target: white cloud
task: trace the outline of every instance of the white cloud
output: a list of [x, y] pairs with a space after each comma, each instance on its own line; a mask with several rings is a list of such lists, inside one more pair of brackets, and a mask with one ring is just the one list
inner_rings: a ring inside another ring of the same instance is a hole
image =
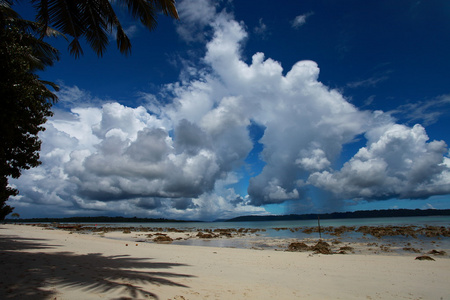
[[178, 21], [177, 26], [177, 32], [182, 39], [188, 42], [201, 41], [205, 41], [205, 29], [212, 21], [216, 15], [216, 10], [215, 6], [214, 1], [202, 0], [184, 0], [177, 4], [177, 8], [179, 15], [181, 21]]
[[313, 173], [309, 179], [309, 183], [337, 194], [344, 198], [360, 198], [368, 200], [379, 200], [393, 198], [426, 198], [431, 195], [450, 194], [448, 158], [444, 156], [447, 151], [447, 145], [442, 141], [434, 141], [428, 142], [428, 138], [422, 125], [416, 125], [412, 128], [402, 125], [387, 122], [382, 128], [378, 127], [367, 131], [366, 136], [368, 140], [368, 145], [360, 149], [354, 157], [344, 164], [341, 170], [329, 172], [325, 171]]
[[[180, 14], [196, 9], [206, 9], [202, 14], [194, 14], [191, 21], [212, 27], [213, 35], [206, 45], [206, 53], [202, 62], [208, 67], [195, 69], [179, 82], [166, 85], [159, 95], [140, 95], [148, 100], [148, 107], [127, 107], [113, 101], [98, 101], [101, 105], [81, 107], [71, 100], [71, 95], [79, 100], [89, 94], [74, 87], [62, 94], [72, 106], [71, 112], [56, 110], [55, 118], [50, 119], [43, 134], [42, 166], [28, 171], [18, 180], [12, 180], [22, 194], [13, 200], [15, 206], [26, 211], [52, 204], [54, 212], [73, 214], [100, 212], [173, 218], [210, 219], [228, 217], [248, 213], [266, 213], [261, 205], [305, 198], [311, 204], [308, 188], [312, 186], [331, 192], [338, 201], [346, 198], [385, 199], [393, 197], [414, 198], [450, 193], [450, 160], [446, 155], [447, 147], [443, 141], [429, 141], [424, 128], [419, 125], [412, 127], [396, 124], [388, 113], [360, 111], [345, 99], [341, 93], [326, 86], [319, 81], [319, 67], [314, 61], [299, 61], [285, 73], [280, 63], [259, 53], [254, 54], [250, 65], [241, 59], [242, 44], [247, 36], [244, 26], [227, 13], [214, 13], [210, 1], [207, 8], [199, 8], [205, 1], [182, 2]], [[231, 186], [240, 178], [236, 174], [254, 146], [248, 131], [251, 124], [258, 124], [266, 130], [259, 141], [263, 146], [261, 157], [265, 164], [261, 172], [249, 180], [248, 195], [239, 195]], [[334, 170], [343, 146], [362, 134], [366, 136], [367, 144], [339, 170]], [[160, 95], [164, 95], [164, 101], [158, 102]]]
[[351, 88], [366, 87], [373, 87], [377, 85], [377, 84], [386, 80], [390, 78], [386, 75], [381, 75], [383, 76], [375, 76], [362, 80], [351, 82], [346, 85]]
[[443, 114], [448, 113], [448, 105], [450, 102], [450, 95], [443, 95], [434, 99], [430, 99], [426, 101], [415, 101], [415, 102], [402, 105], [394, 110], [390, 111], [391, 114], [405, 118], [408, 122], [412, 123], [421, 122], [424, 126], [428, 126], [436, 123]]
[[263, 38], [264, 39], [267, 37], [268, 31], [267, 25], [264, 23], [262, 18], [260, 18], [258, 22], [258, 25], [254, 27], [253, 32], [257, 35]]
[[130, 39], [134, 37], [138, 31], [138, 27], [136, 25], [132, 25], [130, 26], [124, 30], [126, 34]]
[[[137, 25], [130, 25], [129, 27], [125, 28], [124, 29], [125, 34], [127, 35], [129, 39], [132, 39], [137, 36], [139, 30]], [[115, 42], [117, 39], [117, 30], [116, 28], [112, 28], [108, 35], [110, 39], [114, 40]]]
[[309, 171], [320, 170], [324, 169], [330, 166], [330, 162], [327, 158], [325, 153], [322, 149], [318, 148], [309, 151], [307, 150], [302, 150], [300, 153], [300, 158], [299, 158], [294, 162], [297, 164], [302, 168]]
[[292, 27], [296, 29], [300, 28], [302, 26], [306, 23], [306, 19], [315, 13], [311, 12], [310, 12], [305, 14], [296, 16], [292, 22], [291, 23]]

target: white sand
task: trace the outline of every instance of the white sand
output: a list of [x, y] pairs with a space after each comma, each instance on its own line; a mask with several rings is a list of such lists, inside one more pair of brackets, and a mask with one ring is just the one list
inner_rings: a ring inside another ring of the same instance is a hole
[[57, 230], [49, 230], [38, 227], [11, 225], [0, 225], [0, 260], [2, 268], [0, 275], [0, 299], [153, 299], [252, 299], [450, 299], [450, 258], [446, 257], [434, 257], [435, 261], [417, 261], [414, 254], [400, 256], [379, 254], [375, 255], [316, 255], [280, 251], [184, 246], [169, 244], [139, 243], [105, 238], [97, 235], [80, 234]]

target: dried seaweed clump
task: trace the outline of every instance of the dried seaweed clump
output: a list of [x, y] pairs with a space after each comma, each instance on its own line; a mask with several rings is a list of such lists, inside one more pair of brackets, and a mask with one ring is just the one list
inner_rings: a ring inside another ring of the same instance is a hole
[[414, 259], [417, 260], [422, 260], [435, 261], [435, 259], [433, 259], [433, 258], [429, 256], [423, 255], [424, 256], [419, 256]]
[[294, 252], [300, 252], [309, 250], [309, 246], [306, 244], [302, 242], [292, 242], [288, 247], [287, 251]]
[[174, 240], [168, 236], [162, 235], [160, 235], [153, 239], [154, 242], [159, 243], [170, 243]]
[[314, 251], [314, 253], [319, 254], [333, 254], [332, 249], [331, 251], [331, 246], [327, 243], [323, 241], [318, 241], [316, 245], [312, 246], [310, 249]]
[[312, 251], [317, 254], [333, 254], [331, 247], [329, 244], [323, 241], [320, 241], [315, 244], [316, 245], [310, 246], [302, 242], [297, 242], [291, 243], [288, 247], [287, 251], [293, 252]]

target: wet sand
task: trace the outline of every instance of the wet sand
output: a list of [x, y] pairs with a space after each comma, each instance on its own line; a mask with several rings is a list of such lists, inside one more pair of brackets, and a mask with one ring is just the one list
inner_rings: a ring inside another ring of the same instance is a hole
[[[111, 230], [103, 228], [75, 228], [55, 229], [47, 227], [19, 225], [0, 225], [0, 261], [4, 271], [0, 275], [0, 299], [340, 299], [449, 299], [448, 279], [450, 275], [450, 260], [447, 249], [438, 247], [431, 250], [427, 247], [419, 248], [415, 245], [402, 244], [387, 246], [381, 242], [373, 244], [364, 242], [352, 243], [336, 235], [319, 243], [317, 239], [311, 238], [307, 240], [275, 239], [260, 237], [257, 232], [241, 230], [179, 231], [159, 228], [145, 229], [140, 228]], [[223, 247], [190, 246], [175, 244], [184, 241], [240, 240], [254, 246], [246, 249]], [[446, 233], [441, 231], [432, 247], [437, 246]], [[384, 229], [386, 235], [394, 233], [396, 229]], [[417, 257], [428, 257], [434, 260], [418, 260]]]

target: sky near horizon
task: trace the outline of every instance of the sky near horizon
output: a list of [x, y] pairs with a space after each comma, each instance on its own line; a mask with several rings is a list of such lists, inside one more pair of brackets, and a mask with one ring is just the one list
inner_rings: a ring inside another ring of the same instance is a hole
[[[157, 30], [149, 32], [122, 12], [119, 17], [131, 38], [133, 48], [130, 56], [123, 56], [116, 50], [114, 37], [104, 57], [99, 60], [86, 45], [80, 59], [69, 57], [66, 40], [47, 40], [61, 51], [61, 60], [40, 74], [41, 78], [59, 83], [58, 103], [42, 135], [41, 166], [24, 172], [20, 179], [10, 181], [21, 193], [7, 202], [23, 217], [100, 216], [130, 216], [202, 220], [212, 220], [250, 214], [290, 214], [399, 208], [450, 208], [450, 74], [450, 2], [443, 0], [355, 1], [317, 0], [287, 1], [228, 1], [187, 0], [176, 2], [181, 21], [175, 21], [160, 15]], [[17, 10], [25, 17], [32, 15], [25, 2]]]

